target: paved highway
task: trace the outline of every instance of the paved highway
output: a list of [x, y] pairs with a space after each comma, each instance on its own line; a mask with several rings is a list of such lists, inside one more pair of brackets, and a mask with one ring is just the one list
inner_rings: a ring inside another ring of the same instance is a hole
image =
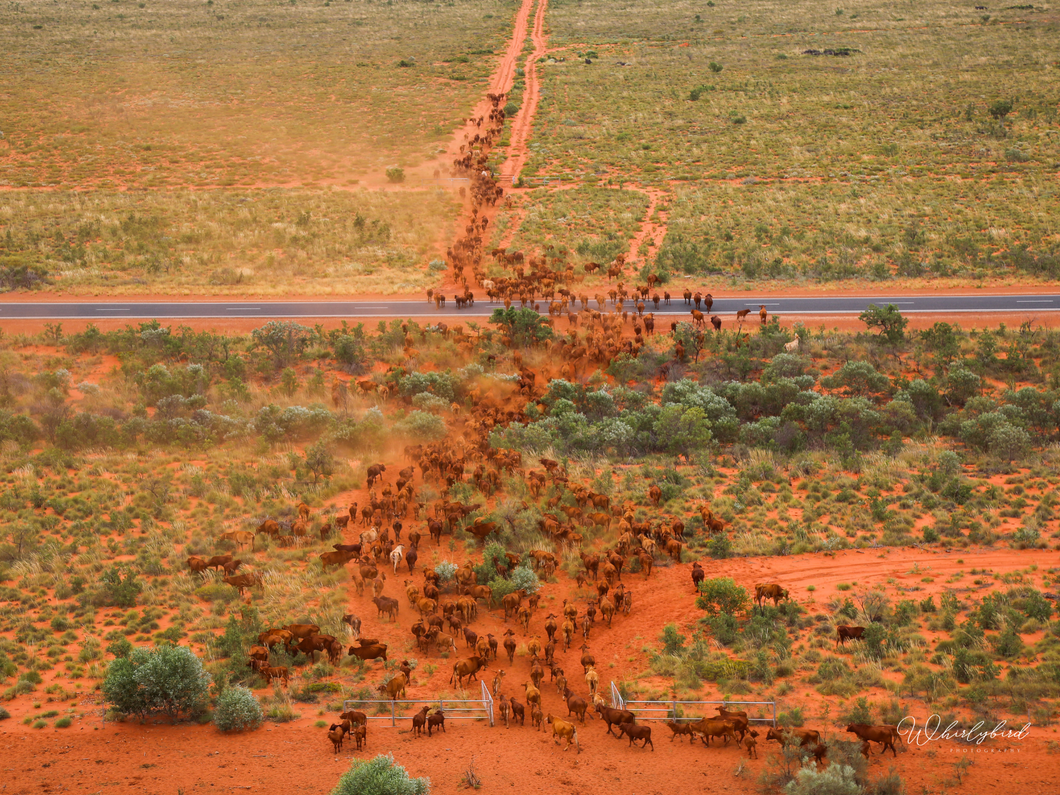
[[[116, 318], [174, 320], [204, 318], [335, 318], [408, 317], [486, 317], [502, 304], [478, 301], [469, 309], [457, 310], [452, 303], [440, 310], [425, 301], [384, 300], [375, 302], [339, 301], [206, 301], [176, 302], [0, 303], [0, 319], [46, 319], [50, 320]], [[756, 315], [759, 305], [764, 304], [770, 313], [784, 316], [842, 314], [856, 315], [871, 305], [896, 304], [903, 313], [1035, 313], [1060, 310], [1060, 295], [924, 295], [841, 297], [757, 298], [748, 294], [741, 297], [715, 298], [711, 313], [724, 317], [747, 307]], [[690, 311], [678, 297], [669, 307], [661, 305], [655, 314], [684, 315]], [[543, 311], [548, 303], [539, 299]]]

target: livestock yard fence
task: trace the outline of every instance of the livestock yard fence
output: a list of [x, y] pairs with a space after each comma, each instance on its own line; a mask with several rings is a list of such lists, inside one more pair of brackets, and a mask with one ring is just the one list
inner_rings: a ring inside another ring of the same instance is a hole
[[626, 710], [634, 714], [637, 721], [664, 720], [677, 721], [688, 716], [688, 711], [702, 711], [695, 708], [719, 706], [736, 711], [748, 707], [764, 707], [754, 712], [769, 713], [765, 715], [752, 715], [748, 709], [748, 722], [776, 726], [776, 701], [696, 701], [672, 700], [625, 700], [613, 681], [610, 685], [612, 707]]
[[[494, 700], [486, 684], [480, 681], [481, 691], [481, 699], [463, 699], [457, 698], [406, 700], [374, 699], [369, 700], [353, 699], [343, 700], [343, 712], [353, 710], [364, 711], [368, 720], [391, 721], [391, 726], [396, 726], [399, 720], [411, 720], [423, 705], [435, 706], [443, 711], [446, 720], [487, 720], [491, 727], [495, 725], [494, 714]], [[409, 714], [401, 714], [409, 704], [415, 707]], [[370, 710], [382, 714], [368, 714]]]

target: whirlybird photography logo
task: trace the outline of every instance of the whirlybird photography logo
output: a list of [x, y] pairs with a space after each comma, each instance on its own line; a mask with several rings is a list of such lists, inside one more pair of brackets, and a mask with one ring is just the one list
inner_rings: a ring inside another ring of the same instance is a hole
[[897, 724], [897, 733], [908, 743], [915, 743], [920, 748], [932, 742], [951, 740], [964, 744], [976, 746], [976, 752], [1018, 752], [1019, 748], [983, 748], [983, 743], [988, 740], [1021, 740], [1026, 738], [1031, 726], [1029, 722], [1018, 728], [1008, 726], [1008, 722], [1003, 720], [991, 725], [984, 721], [980, 721], [970, 727], [961, 727], [956, 720], [945, 725], [940, 715], [932, 714], [922, 725], [918, 725], [916, 717], [906, 716]]

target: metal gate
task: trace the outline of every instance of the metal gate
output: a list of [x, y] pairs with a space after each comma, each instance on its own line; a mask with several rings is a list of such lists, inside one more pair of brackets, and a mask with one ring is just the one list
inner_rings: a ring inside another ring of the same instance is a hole
[[[461, 699], [457, 698], [404, 700], [372, 699], [365, 700], [351, 699], [343, 700], [343, 712], [353, 710], [364, 711], [369, 721], [390, 721], [392, 726], [396, 726], [399, 720], [411, 720], [423, 705], [436, 706], [444, 712], [446, 720], [478, 720], [485, 719], [491, 727], [495, 725], [494, 712], [494, 700], [485, 682], [480, 682], [482, 699]], [[383, 714], [368, 714], [369, 710], [375, 712], [379, 705], [384, 705]], [[415, 706], [413, 710], [407, 714], [402, 714], [406, 706]]]
[[776, 726], [776, 701], [688, 701], [672, 699], [668, 700], [625, 700], [612, 680], [611, 685], [611, 701], [614, 708], [622, 709], [632, 712], [638, 721], [647, 720], [671, 720], [678, 721], [682, 718], [677, 708], [720, 706], [724, 708], [765, 707], [757, 712], [768, 714], [748, 715], [748, 722]]

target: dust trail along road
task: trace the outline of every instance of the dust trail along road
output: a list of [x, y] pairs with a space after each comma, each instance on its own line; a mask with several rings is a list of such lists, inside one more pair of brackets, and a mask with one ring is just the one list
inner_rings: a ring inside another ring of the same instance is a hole
[[[220, 301], [156, 302], [20, 303], [0, 304], [0, 320], [31, 319], [43, 320], [121, 318], [140, 319], [291, 318], [452, 317], [486, 317], [504, 304], [478, 300], [471, 308], [459, 310], [452, 306], [439, 310], [430, 302], [404, 301]], [[865, 296], [777, 298], [715, 298], [711, 314], [720, 316], [729, 327], [737, 310], [750, 309], [754, 312], [747, 325], [757, 324], [757, 308], [764, 303], [770, 315], [789, 317], [803, 315], [856, 315], [871, 305], [895, 304], [903, 314], [932, 313], [946, 314], [991, 313], [1040, 313], [1060, 311], [1060, 294], [1020, 295], [940, 295]], [[670, 306], [648, 307], [658, 316], [690, 316], [690, 309], [681, 298], [675, 298]], [[543, 309], [548, 302], [540, 299], [539, 304]], [[595, 301], [590, 301], [590, 307], [596, 308]]]

